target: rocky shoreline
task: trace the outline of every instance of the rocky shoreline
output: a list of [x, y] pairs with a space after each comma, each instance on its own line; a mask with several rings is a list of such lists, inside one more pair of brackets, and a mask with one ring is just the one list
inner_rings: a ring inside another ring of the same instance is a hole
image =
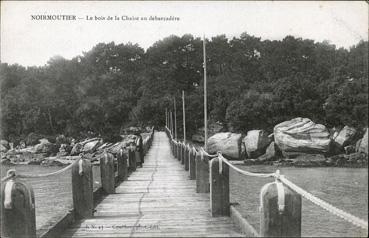
[[125, 132], [128, 134], [121, 135], [121, 140], [115, 143], [106, 142], [101, 138], [97, 137], [93, 138], [87, 138], [77, 142], [72, 138], [68, 138], [63, 135], [57, 136], [54, 143], [45, 138], [38, 139], [39, 144], [25, 146], [25, 144], [20, 144], [15, 147], [5, 140], [1, 140], [1, 159], [0, 164], [12, 166], [15, 165], [30, 165], [53, 166], [65, 166], [72, 163], [81, 156], [90, 160], [94, 164], [98, 164], [101, 156], [105, 151], [114, 154], [118, 153], [121, 147], [125, 153], [130, 143], [135, 141], [136, 137], [133, 133], [137, 133], [138, 130], [144, 140], [150, 133], [151, 128], [131, 128]]
[[[294, 119], [277, 124], [271, 134], [263, 130], [251, 130], [246, 133], [227, 132], [223, 126], [214, 124], [209, 127], [211, 136], [208, 139], [208, 153], [213, 154], [219, 151], [227, 158], [231, 160], [243, 160], [246, 165], [269, 165], [303, 167], [337, 167], [368, 168], [368, 128], [363, 128], [359, 129], [348, 126], [329, 129], [321, 124], [317, 124], [307, 118], [299, 118]], [[199, 143], [203, 142], [203, 137], [197, 135], [193, 135], [192, 140]]]

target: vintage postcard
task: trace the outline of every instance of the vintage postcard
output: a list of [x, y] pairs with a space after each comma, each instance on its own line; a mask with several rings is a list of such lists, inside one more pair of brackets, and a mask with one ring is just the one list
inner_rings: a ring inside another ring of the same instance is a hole
[[0, 122], [1, 186], [0, 205], [1, 237], [322, 237], [368, 237], [368, 1], [350, 1], [1, 1]]

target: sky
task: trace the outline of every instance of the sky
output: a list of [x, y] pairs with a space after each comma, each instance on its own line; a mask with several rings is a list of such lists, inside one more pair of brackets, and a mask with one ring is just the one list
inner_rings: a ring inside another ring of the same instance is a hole
[[[172, 1], [126, 2], [110, 1], [29, 1], [25, 2], [17, 1], [1, 1], [1, 62], [11, 64], [16, 63], [26, 66], [44, 66], [50, 58], [57, 55], [70, 59], [87, 51], [100, 42], [135, 43], [146, 49], [155, 42], [172, 34], [180, 36], [188, 33], [200, 38], [204, 35], [208, 38], [225, 33], [228, 38], [237, 37], [244, 32], [264, 39], [280, 40], [289, 35], [311, 39], [319, 42], [326, 40], [338, 47], [348, 48], [362, 40], [368, 40], [368, 5], [365, 1], [357, 2], [327, 2], [313, 1], [309, 2], [247, 1], [236, 2], [204, 1]], [[143, 20], [133, 21], [113, 20], [86, 20], [87, 16], [92, 17], [103, 17], [114, 16], [145, 17], [155, 16], [162, 17], [177, 17], [179, 21], [155, 21]], [[76, 21], [32, 20], [32, 15], [76, 15]]]

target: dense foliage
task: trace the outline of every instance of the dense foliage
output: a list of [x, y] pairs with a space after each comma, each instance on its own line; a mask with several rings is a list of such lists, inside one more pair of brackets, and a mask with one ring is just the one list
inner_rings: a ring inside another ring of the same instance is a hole
[[[190, 134], [203, 125], [203, 91], [202, 40], [189, 35], [168, 37], [155, 43], [146, 51], [137, 45], [129, 44], [101, 43], [82, 55], [69, 60], [57, 56], [50, 59], [44, 67], [26, 67], [1, 63], [1, 126], [3, 138], [16, 141], [32, 132], [47, 135], [63, 134], [77, 137], [90, 133], [108, 136], [119, 134], [122, 128], [133, 125], [163, 125], [165, 121], [165, 108], [173, 108], [173, 98], [176, 97], [178, 125], [182, 125], [181, 91], [186, 90], [186, 115]], [[280, 41], [264, 40], [244, 33], [238, 38], [228, 39], [223, 35], [214, 37], [207, 42], [208, 90], [208, 108], [211, 121], [222, 121], [231, 130], [244, 131], [260, 128], [271, 130], [276, 123], [299, 116], [306, 117], [329, 126], [351, 125], [358, 127], [367, 126], [368, 112], [368, 42], [362, 41], [349, 49], [338, 48], [327, 42], [319, 43], [289, 36]]]

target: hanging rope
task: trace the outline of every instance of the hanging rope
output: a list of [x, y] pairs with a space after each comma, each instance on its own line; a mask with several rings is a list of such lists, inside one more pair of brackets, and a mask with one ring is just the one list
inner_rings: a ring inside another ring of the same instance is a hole
[[72, 166], [80, 161], [81, 158], [80, 158], [76, 160], [71, 164], [57, 171], [49, 173], [43, 174], [29, 175], [31, 174], [16, 174], [16, 171], [13, 169], [9, 170], [7, 176], [1, 179], [1, 182], [3, 182], [9, 179], [14, 177], [21, 178], [37, 178], [53, 176], [60, 174], [72, 168]]
[[282, 190], [283, 186], [280, 185], [284, 184], [294, 191], [313, 203], [331, 213], [349, 222], [358, 227], [368, 230], [368, 222], [355, 216], [344, 211], [332, 205], [313, 195], [295, 184], [289, 180], [283, 175], [280, 175], [279, 170], [274, 173], [255, 173], [243, 170], [236, 167], [225, 158], [223, 156], [219, 151], [217, 156], [225, 163], [230, 167], [241, 174], [248, 176], [259, 177], [265, 178], [272, 177], [276, 179], [275, 183], [276, 183], [278, 191], [279, 210], [281, 213], [284, 209], [284, 195], [282, 196], [282, 192], [285, 193]]
[[218, 156], [218, 154], [216, 154], [212, 155], [206, 152], [203, 147], [200, 147], [200, 150], [207, 156], [211, 158], [219, 157]]

